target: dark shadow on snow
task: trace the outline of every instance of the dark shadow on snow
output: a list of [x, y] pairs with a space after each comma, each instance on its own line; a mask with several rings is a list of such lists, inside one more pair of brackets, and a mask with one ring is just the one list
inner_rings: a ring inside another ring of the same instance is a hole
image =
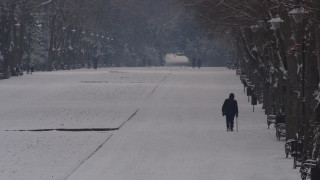
[[66, 131], [73, 132], [87, 132], [98, 131], [102, 132], [109, 131], [114, 131], [118, 130], [122, 127], [130, 120], [136, 115], [139, 110], [138, 108], [129, 118], [118, 127], [116, 128], [62, 128], [44, 129], [38, 129], [20, 130], [4, 130], [7, 131], [24, 132], [40, 132], [57, 131], [63, 131], [68, 132]]
[[38, 129], [22, 130], [4, 130], [7, 131], [17, 131], [21, 132], [25, 131], [36, 132], [55, 131], [63, 131], [78, 132], [95, 131], [115, 131], [120, 129], [118, 128], [82, 128], [76, 129], [62, 128], [58, 128], [56, 129]]

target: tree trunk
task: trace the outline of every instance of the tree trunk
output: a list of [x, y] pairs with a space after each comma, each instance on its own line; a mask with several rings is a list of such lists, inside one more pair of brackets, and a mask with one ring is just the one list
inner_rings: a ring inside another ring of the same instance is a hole
[[55, 27], [56, 15], [52, 15], [52, 17], [50, 27], [50, 39], [48, 53], [47, 70], [47, 71], [51, 71], [53, 70], [54, 54], [54, 47], [55, 31]]

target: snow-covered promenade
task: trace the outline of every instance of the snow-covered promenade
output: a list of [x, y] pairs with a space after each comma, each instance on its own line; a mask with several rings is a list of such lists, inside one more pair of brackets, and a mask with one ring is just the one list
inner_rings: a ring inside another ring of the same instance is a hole
[[[241, 84], [234, 71], [230, 71], [225, 68], [208, 68], [194, 69], [187, 67], [161, 67], [157, 68], [113, 68], [94, 70], [86, 70], [51, 72], [42, 72], [0, 81], [0, 179], [8, 180], [154, 180], [300, 180], [298, 170], [292, 170], [292, 159], [285, 159], [284, 142], [276, 141], [274, 128], [267, 129], [266, 118], [260, 106], [256, 106], [254, 113]], [[227, 132], [221, 110], [222, 103], [228, 96], [230, 92], [234, 93], [239, 106], [239, 132]], [[87, 131], [92, 128], [100, 128], [112, 131]], [[83, 131], [60, 131], [77, 129]]]

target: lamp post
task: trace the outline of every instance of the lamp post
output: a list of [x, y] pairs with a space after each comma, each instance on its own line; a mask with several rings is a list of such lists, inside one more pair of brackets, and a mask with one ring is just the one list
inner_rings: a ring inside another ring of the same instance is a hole
[[304, 18], [305, 15], [308, 14], [308, 11], [306, 10], [302, 7], [297, 7], [299, 8], [296, 8], [290, 11], [288, 14], [292, 16], [292, 17], [296, 23], [300, 23], [303, 22]]
[[302, 106], [301, 123], [300, 135], [303, 136], [304, 134], [305, 117], [305, 58], [306, 54], [305, 39], [303, 39], [302, 46], [301, 45], [302, 63], [302, 90], [301, 94]]
[[[299, 129], [296, 142], [297, 142], [296, 154], [294, 156], [294, 167], [295, 169], [298, 165], [297, 166], [297, 161], [302, 161], [303, 157], [303, 144], [304, 136], [305, 116], [305, 73], [306, 45], [304, 36], [303, 34], [302, 43], [303, 44], [296, 44], [296, 49], [301, 49], [302, 72], [301, 89], [301, 113], [299, 125]], [[293, 19], [297, 24], [299, 24], [303, 22], [305, 16], [308, 12], [303, 7], [299, 7], [292, 10], [288, 13]], [[299, 25], [303, 28], [305, 26], [301, 25]]]
[[[305, 38], [302, 39], [302, 45], [296, 44], [297, 49], [299, 46], [301, 49], [302, 70], [301, 91], [301, 115], [300, 122], [299, 127], [300, 125], [299, 133], [299, 137], [302, 137], [304, 134], [305, 116], [305, 65], [306, 51], [306, 47]], [[288, 14], [292, 17], [294, 21], [298, 24], [302, 23], [306, 14], [309, 12], [302, 7], [297, 7], [289, 12]]]
[[[271, 28], [270, 29], [275, 31], [275, 36], [276, 34], [276, 30], [280, 28], [281, 23], [285, 22], [278, 16], [276, 17], [271, 19], [267, 22], [271, 24]], [[275, 106], [275, 91], [273, 87], [272, 92], [272, 112], [275, 116], [276, 112], [274, 111], [276, 111]], [[274, 71], [273, 67], [272, 66], [272, 71]]]

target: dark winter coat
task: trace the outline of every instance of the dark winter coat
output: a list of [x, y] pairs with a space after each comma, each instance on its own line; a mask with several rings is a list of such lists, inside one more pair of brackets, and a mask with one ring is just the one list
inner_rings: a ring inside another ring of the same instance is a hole
[[232, 98], [227, 98], [229, 99], [226, 99], [222, 107], [222, 111], [223, 115], [227, 115], [225, 116], [230, 117], [238, 116], [238, 108], [237, 101]]

